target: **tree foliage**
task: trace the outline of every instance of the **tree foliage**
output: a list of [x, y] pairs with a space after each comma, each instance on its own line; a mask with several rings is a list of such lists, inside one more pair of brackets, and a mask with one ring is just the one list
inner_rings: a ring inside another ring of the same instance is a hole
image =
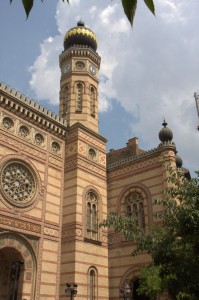
[[[137, 0], [121, 0], [124, 11], [125, 14], [129, 21], [132, 26], [133, 24], [134, 18], [137, 6]], [[27, 19], [29, 15], [29, 14], [32, 9], [34, 4], [34, 0], [22, 0], [22, 2], [24, 9], [26, 13]], [[149, 10], [155, 15], [155, 8], [153, 0], [144, 0], [145, 3]], [[14, 0], [10, 0], [10, 5], [13, 1]], [[65, 2], [65, 0], [63, 0], [61, 1]], [[69, 0], [66, 0], [68, 2], [69, 4]], [[41, 0], [42, 2], [44, 1], [42, 0]]]
[[[143, 271], [141, 271], [141, 287], [140, 292], [150, 291], [152, 300], [154, 295], [167, 290], [171, 299], [199, 299], [199, 177], [188, 180], [182, 175], [178, 174], [169, 167], [170, 174], [168, 181], [171, 186], [165, 193], [163, 199], [154, 201], [155, 203], [164, 206], [163, 212], [155, 216], [161, 219], [163, 225], [152, 225], [146, 232], [135, 225], [135, 215], [131, 218], [121, 216], [116, 213], [111, 213], [105, 221], [100, 225], [108, 227], [113, 226], [114, 229], [123, 233], [126, 239], [136, 241], [137, 243], [133, 255], [137, 254], [144, 251], [151, 255], [153, 260], [153, 265], [148, 267]], [[149, 280], [155, 276], [156, 280]]]

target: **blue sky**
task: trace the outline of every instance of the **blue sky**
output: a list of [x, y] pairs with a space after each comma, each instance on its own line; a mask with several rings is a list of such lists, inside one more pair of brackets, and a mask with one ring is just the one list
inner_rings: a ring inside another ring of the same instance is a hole
[[71, 5], [54, 0], [50, 1], [36, 1], [33, 9], [27, 22], [21, 1], [16, 0], [10, 5], [8, 0], [0, 1], [0, 36], [1, 40], [0, 53], [0, 80], [54, 111], [58, 112], [58, 99], [60, 72], [59, 67], [59, 54], [62, 50], [64, 33], [71, 27], [75, 26], [80, 17], [95, 32], [98, 38], [98, 52], [102, 59], [100, 74], [99, 99], [99, 127], [100, 133], [108, 139], [107, 149], [124, 147], [129, 137], [138, 136], [140, 146], [146, 150], [157, 147], [159, 143], [158, 136], [164, 116], [172, 130], [179, 155], [183, 158], [184, 166], [189, 168], [192, 172], [199, 168], [199, 133], [196, 129], [197, 123], [197, 114], [193, 96], [194, 92], [199, 92], [199, 59], [198, 55], [199, 43], [198, 29], [199, 25], [199, 0], [156, 0], [156, 18], [144, 6], [143, 1], [139, 1], [134, 25], [132, 29], [125, 18], [120, 1], [100, 0], [71, 0]]

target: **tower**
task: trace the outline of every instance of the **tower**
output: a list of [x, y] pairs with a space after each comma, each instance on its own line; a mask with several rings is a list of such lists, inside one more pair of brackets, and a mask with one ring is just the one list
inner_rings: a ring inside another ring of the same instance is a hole
[[68, 127], [78, 122], [82, 124], [93, 131], [98, 132], [98, 73], [100, 65], [100, 58], [96, 51], [97, 47], [97, 42], [96, 35], [88, 28], [84, 26], [84, 22], [79, 21], [76, 27], [70, 29], [66, 34], [64, 38], [64, 50], [60, 56], [61, 79], [60, 84], [60, 115], [67, 121]]
[[108, 299], [108, 258], [107, 231], [102, 228], [99, 229], [98, 225], [102, 220], [106, 218], [107, 210], [106, 156], [106, 140], [98, 134], [98, 72], [100, 64], [100, 56], [96, 53], [97, 45], [96, 35], [80, 21], [77, 26], [69, 30], [66, 34], [64, 40], [64, 51], [60, 56], [61, 79], [60, 90], [60, 113], [67, 123], [67, 136], [65, 144], [65, 153], [64, 176], [62, 232], [61, 263], [61, 275], [60, 298], [64, 297], [64, 292], [66, 283], [78, 283], [78, 297], [81, 299]]

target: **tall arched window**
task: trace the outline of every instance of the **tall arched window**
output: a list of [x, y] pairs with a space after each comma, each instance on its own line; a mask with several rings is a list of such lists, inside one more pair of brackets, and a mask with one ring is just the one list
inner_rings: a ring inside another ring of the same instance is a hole
[[89, 295], [90, 295], [89, 299], [91, 300], [95, 300], [96, 298], [95, 292], [96, 286], [96, 277], [95, 272], [92, 268], [92, 270], [90, 270], [89, 275]]
[[124, 204], [125, 206], [125, 215], [129, 217], [134, 216], [136, 220], [136, 223], [139, 227], [144, 228], [145, 226], [144, 207], [144, 200], [142, 194], [137, 192], [130, 192], [125, 198]]
[[86, 204], [87, 210], [86, 208], [87, 214], [87, 225], [86, 232], [87, 238], [97, 240], [98, 236], [98, 202], [96, 194], [92, 191], [89, 191], [86, 196]]
[[63, 90], [62, 98], [63, 104], [63, 116], [65, 116], [67, 112], [68, 108], [68, 103], [69, 93], [69, 89], [67, 85], [66, 85]]
[[91, 87], [90, 90], [90, 111], [92, 116], [95, 116], [95, 103], [96, 93], [94, 87]]
[[76, 111], [81, 112], [82, 110], [83, 93], [83, 84], [81, 83], [77, 83], [76, 86]]

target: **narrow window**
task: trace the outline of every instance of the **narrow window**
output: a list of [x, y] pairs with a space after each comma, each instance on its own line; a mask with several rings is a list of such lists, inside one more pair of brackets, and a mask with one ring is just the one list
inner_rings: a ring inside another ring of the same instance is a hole
[[90, 300], [94, 300], [96, 299], [95, 294], [95, 284], [96, 286], [95, 281], [95, 271], [93, 270], [91, 270], [89, 275], [90, 291]]
[[63, 91], [63, 95], [62, 99], [63, 103], [63, 115], [65, 116], [67, 112], [68, 108], [68, 95], [69, 93], [68, 86], [65, 86], [64, 90]]
[[87, 194], [86, 198], [87, 202], [86, 204], [87, 208], [87, 234], [87, 238], [97, 240], [98, 228], [98, 224], [97, 207], [98, 203], [97, 198], [94, 192], [90, 191]]
[[92, 86], [90, 89], [90, 107], [91, 115], [94, 116], [95, 116], [95, 90]]
[[76, 111], [81, 112], [82, 110], [83, 93], [83, 85], [81, 83], [77, 83], [76, 86]]

